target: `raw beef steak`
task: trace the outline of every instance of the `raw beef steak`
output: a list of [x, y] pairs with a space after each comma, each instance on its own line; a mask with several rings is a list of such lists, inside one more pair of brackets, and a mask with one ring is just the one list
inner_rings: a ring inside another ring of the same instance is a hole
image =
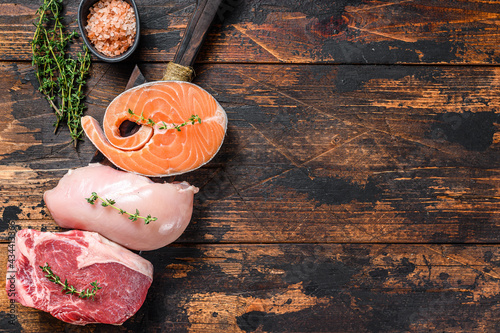
[[[121, 324], [137, 312], [143, 303], [152, 281], [153, 266], [150, 262], [117, 244], [110, 241], [96, 233], [76, 230], [60, 233], [41, 232], [29, 229], [18, 231], [15, 240], [15, 260], [14, 267], [8, 267], [6, 288], [10, 298], [26, 306], [35, 308], [48, 312], [55, 317], [63, 321], [78, 325], [94, 323]], [[96, 292], [94, 299], [82, 299], [74, 294], [64, 294], [62, 286], [50, 281], [40, 267], [48, 264], [54, 274], [60, 276], [62, 283], [66, 280], [79, 291], [92, 288], [90, 283], [97, 280], [101, 289]], [[15, 283], [15, 289], [9, 285]], [[15, 273], [11, 273], [14, 268]]]

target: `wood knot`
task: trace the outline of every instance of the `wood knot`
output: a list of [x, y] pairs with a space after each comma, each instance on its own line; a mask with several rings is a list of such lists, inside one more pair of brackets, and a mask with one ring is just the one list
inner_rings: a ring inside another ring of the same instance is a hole
[[310, 30], [317, 35], [321, 36], [326, 38], [341, 34], [343, 32], [347, 29], [349, 20], [346, 16], [342, 15], [340, 17], [336, 17], [332, 16], [318, 21], [311, 26]]

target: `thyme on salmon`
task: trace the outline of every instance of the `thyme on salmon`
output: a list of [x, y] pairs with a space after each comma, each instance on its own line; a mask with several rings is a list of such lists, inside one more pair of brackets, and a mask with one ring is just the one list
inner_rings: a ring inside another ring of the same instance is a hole
[[[190, 123], [193, 125], [197, 122], [201, 124], [202, 120], [198, 115], [191, 115], [191, 117], [185, 122], [177, 125], [173, 122], [171, 127], [163, 121], [161, 123], [163, 124], [159, 126], [160, 131], [161, 130], [174, 128], [178, 131], [181, 131], [181, 127], [183, 127], [189, 124]], [[138, 118], [134, 121], [139, 124], [146, 123], [147, 125], [154, 126], [156, 125], [156, 123], [153, 119], [149, 118], [145, 119], [142, 111], [140, 115], [135, 114], [133, 110], [129, 109], [128, 108], [128, 113], [132, 116], [134, 116]]]
[[75, 147], [78, 140], [82, 139], [83, 133], [81, 120], [85, 107], [83, 102], [84, 96], [83, 90], [91, 63], [90, 53], [87, 47], [83, 46], [83, 53], [78, 53], [76, 59], [66, 54], [67, 45], [79, 36], [76, 31], [68, 32], [62, 21], [62, 12], [63, 8], [62, 0], [45, 0], [36, 12], [37, 17], [34, 23], [36, 29], [31, 43], [32, 55], [32, 64], [35, 68], [39, 85], [38, 89], [45, 97], [56, 114], [55, 133], [61, 124], [65, 122], [69, 130]]
[[79, 298], [86, 299], [92, 298], [93, 301], [95, 295], [98, 290], [102, 289], [97, 281], [97, 280], [89, 284], [93, 287], [79, 291], [73, 286], [68, 284], [67, 278], [63, 283], [60, 277], [54, 273], [48, 263], [43, 266], [39, 266], [43, 271], [46, 275], [45, 276], [48, 280], [63, 287], [62, 291], [66, 294], [76, 294]]
[[101, 200], [101, 206], [105, 207], [109, 207], [113, 208], [119, 212], [117, 213], [124, 215], [128, 215], [128, 219], [132, 221], [136, 221], [139, 219], [143, 219], [146, 225], [150, 223], [157, 220], [157, 217], [153, 217], [149, 214], [148, 216], [141, 216], [137, 208], [135, 213], [130, 213], [126, 211], [115, 206], [116, 201], [112, 199], [106, 199], [100, 196], [96, 192], [92, 192], [90, 198], [85, 198], [87, 202], [93, 205], [98, 199]]

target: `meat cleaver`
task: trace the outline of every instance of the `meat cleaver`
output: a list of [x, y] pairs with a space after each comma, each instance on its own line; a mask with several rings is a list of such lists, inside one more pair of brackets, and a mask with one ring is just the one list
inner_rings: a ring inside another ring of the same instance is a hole
[[[213, 20], [216, 14], [222, 0], [198, 0], [196, 6], [195, 10], [192, 16], [172, 62], [171, 63], [187, 67], [192, 67]], [[135, 87], [147, 82], [144, 76], [136, 64], [127, 84], [125, 90]], [[136, 130], [137, 125], [133, 122], [127, 122], [120, 127], [120, 131], [124, 137]], [[112, 165], [98, 149], [89, 163], [101, 163], [107, 165]], [[163, 78], [165, 80], [169, 78], [168, 67]], [[190, 75], [186, 81], [190, 81], [195, 75]]]

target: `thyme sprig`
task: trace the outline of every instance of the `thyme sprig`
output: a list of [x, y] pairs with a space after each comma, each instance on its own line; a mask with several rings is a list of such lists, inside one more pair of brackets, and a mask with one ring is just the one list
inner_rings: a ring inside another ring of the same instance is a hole
[[[158, 128], [162, 130], [174, 128], [178, 131], [181, 131], [181, 127], [183, 127], [190, 123], [193, 125], [197, 122], [201, 124], [202, 120], [198, 115], [191, 115], [191, 117], [185, 122], [181, 124], [176, 125], [174, 122], [171, 127], [166, 123], [162, 120], [162, 125]], [[141, 124], [145, 122], [147, 125], [154, 126], [156, 125], [156, 123], [153, 119], [149, 118], [145, 119], [142, 111], [140, 115], [135, 114], [133, 110], [129, 109], [128, 108], [128, 113], [133, 116], [138, 117], [135, 121], [136, 123]]]
[[78, 53], [76, 59], [66, 55], [66, 48], [78, 35], [77, 31], [67, 32], [62, 20], [62, 0], [43, 0], [42, 4], [37, 11], [37, 19], [34, 23], [36, 29], [31, 43], [32, 53], [32, 64], [36, 70], [36, 74], [39, 84], [39, 90], [45, 97], [56, 114], [55, 133], [62, 123], [66, 122], [75, 147], [78, 140], [82, 138], [81, 118], [85, 109], [83, 89], [85, 85], [91, 62], [90, 54], [88, 48], [83, 46], [84, 53]]
[[60, 277], [54, 273], [48, 263], [43, 266], [38, 266], [42, 269], [44, 273], [46, 273], [45, 277], [49, 279], [49, 281], [53, 282], [62, 286], [63, 287], [62, 291], [66, 294], [76, 294], [79, 298], [86, 299], [92, 298], [92, 300], [96, 300], [93, 298], [98, 290], [102, 289], [97, 281], [91, 282], [90, 284], [93, 288], [89, 288], [79, 291], [73, 286], [68, 284], [67, 278], [63, 283]]
[[143, 219], [146, 225], [150, 223], [157, 220], [157, 217], [152, 217], [149, 213], [149, 215], [145, 217], [140, 215], [140, 212], [136, 209], [135, 213], [130, 213], [122, 209], [115, 206], [116, 201], [112, 199], [107, 199], [100, 196], [95, 192], [92, 192], [90, 198], [85, 198], [87, 202], [93, 205], [98, 199], [101, 200], [101, 206], [105, 207], [109, 207], [113, 208], [118, 211], [119, 214], [123, 214], [128, 215], [128, 219], [133, 221], [137, 221], [139, 219]]

